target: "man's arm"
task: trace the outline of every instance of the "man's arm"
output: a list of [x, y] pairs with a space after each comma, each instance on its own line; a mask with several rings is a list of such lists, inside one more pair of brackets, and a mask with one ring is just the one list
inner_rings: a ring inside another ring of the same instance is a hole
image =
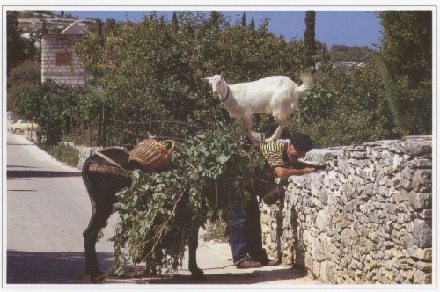
[[305, 168], [307, 167], [311, 168], [315, 168], [315, 170], [324, 170], [328, 167], [324, 164], [322, 165], [306, 163], [301, 161], [297, 161], [293, 163], [291, 163], [292, 168], [299, 169]]
[[287, 168], [280, 166], [278, 166], [274, 168], [274, 170], [278, 177], [282, 179], [286, 179], [293, 175], [301, 175], [315, 171], [315, 168], [310, 167], [300, 168], [302, 169]]

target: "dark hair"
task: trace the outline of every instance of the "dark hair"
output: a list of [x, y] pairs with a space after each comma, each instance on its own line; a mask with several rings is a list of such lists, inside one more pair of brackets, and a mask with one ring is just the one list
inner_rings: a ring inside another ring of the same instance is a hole
[[297, 151], [310, 151], [312, 148], [313, 150], [313, 143], [312, 139], [309, 135], [301, 133], [293, 133], [290, 137], [290, 142], [294, 147]]

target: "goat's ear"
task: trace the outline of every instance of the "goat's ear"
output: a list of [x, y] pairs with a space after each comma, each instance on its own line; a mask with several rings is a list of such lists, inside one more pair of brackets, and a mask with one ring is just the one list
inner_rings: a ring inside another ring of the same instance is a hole
[[208, 77], [204, 78], [201, 78], [202, 82], [204, 83], [208, 83], [210, 78]]
[[225, 76], [225, 72], [221, 72], [221, 78], [224, 78]]

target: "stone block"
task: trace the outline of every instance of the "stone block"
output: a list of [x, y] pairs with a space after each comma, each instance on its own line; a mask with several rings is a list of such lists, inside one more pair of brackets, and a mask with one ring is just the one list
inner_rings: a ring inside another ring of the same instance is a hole
[[432, 272], [432, 263], [430, 262], [426, 262], [421, 261], [417, 262], [415, 266], [416, 266], [416, 268], [425, 272], [428, 271], [428, 272]]
[[417, 210], [420, 209], [428, 209], [432, 208], [432, 193], [416, 193], [412, 192], [411, 194], [410, 201], [413, 208]]
[[432, 219], [432, 209], [425, 209], [423, 210], [419, 213], [417, 214], [421, 217], [419, 218], [426, 219]]
[[428, 159], [415, 159], [413, 160], [408, 162], [408, 164], [407, 164], [410, 169], [419, 169], [423, 168], [428, 169], [432, 169], [432, 160]]
[[432, 170], [428, 169], [422, 169], [415, 171], [415, 172], [412, 183], [412, 188], [413, 188], [415, 192], [422, 193], [431, 192], [432, 190]]
[[432, 248], [418, 248], [414, 246], [408, 249], [409, 255], [410, 257], [421, 260], [426, 261], [432, 261]]
[[417, 284], [431, 284], [432, 282], [432, 273], [425, 273], [424, 271], [418, 270], [414, 272], [414, 283]]
[[431, 153], [432, 153], [432, 141], [430, 140], [421, 141], [416, 139], [412, 139], [407, 141], [404, 146], [406, 154], [410, 155], [411, 156], [420, 157], [426, 154]]
[[432, 235], [431, 222], [421, 219], [418, 218], [414, 219], [414, 228], [413, 235], [414, 233], [415, 244], [419, 247], [423, 248], [424, 247], [431, 247], [432, 245]]

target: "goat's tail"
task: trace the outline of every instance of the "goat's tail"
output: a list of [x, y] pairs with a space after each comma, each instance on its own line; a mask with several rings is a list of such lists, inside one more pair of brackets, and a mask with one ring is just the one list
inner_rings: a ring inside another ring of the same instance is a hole
[[313, 81], [313, 78], [311, 74], [309, 73], [305, 73], [307, 74], [301, 74], [301, 78], [303, 82], [303, 84], [298, 87], [297, 90], [298, 92], [302, 92], [310, 89]]

